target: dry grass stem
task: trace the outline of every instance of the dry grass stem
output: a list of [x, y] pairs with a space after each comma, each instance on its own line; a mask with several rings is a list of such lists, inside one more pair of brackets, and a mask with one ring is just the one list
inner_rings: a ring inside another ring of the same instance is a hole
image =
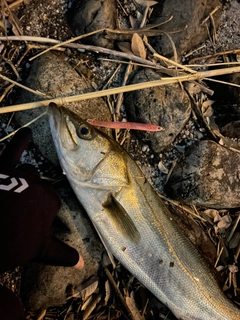
[[166, 62], [183, 70], [188, 72], [192, 74], [196, 73], [196, 71], [191, 69], [191, 68], [185, 66], [178, 63], [163, 56], [157, 53], [153, 53], [153, 57], [154, 57], [160, 60], [161, 62], [161, 60]]
[[55, 45], [54, 46], [47, 49], [41, 52], [28, 60], [31, 61], [51, 50], [54, 49], [55, 49], [64, 45], [69, 44], [76, 41], [81, 39], [95, 34], [104, 31], [104, 29], [99, 29], [101, 30], [96, 30], [92, 32], [82, 35], [75, 37], [71, 39], [69, 39], [63, 42], [60, 42]]
[[173, 200], [170, 199], [158, 193], [158, 194], [161, 198], [169, 203], [174, 204], [172, 205], [176, 206], [185, 211], [191, 215], [199, 219], [204, 222], [207, 222], [207, 220], [203, 218], [199, 215], [194, 212], [194, 210], [193, 210], [187, 206], [177, 201]]
[[216, 268], [220, 258], [222, 254], [224, 248], [222, 246], [221, 249], [217, 257], [216, 261], [214, 265], [214, 268]]
[[11, 106], [4, 107], [0, 109], [0, 114], [5, 113], [24, 110], [41, 107], [43, 106], [47, 106], [52, 102], [59, 106], [64, 105], [68, 103], [95, 98], [117, 94], [123, 92], [127, 92], [159, 86], [181, 82], [202, 79], [209, 77], [235, 73], [240, 71], [240, 65], [239, 67], [235, 67], [220, 69], [213, 70], [201, 72], [196, 72], [195, 74], [185, 75], [177, 77], [162, 78], [158, 80], [151, 81], [129, 85], [121, 87], [108, 89], [100, 91], [92, 92], [73, 96], [59, 97], [51, 99], [28, 103]]
[[189, 63], [191, 64], [195, 62], [196, 61], [200, 60], [204, 60], [214, 58], [225, 55], [234, 54], [238, 54], [240, 53], [240, 49], [232, 49], [234, 50], [230, 50], [216, 53], [212, 54], [199, 57], [193, 58]]
[[12, 132], [6, 136], [0, 139], [0, 143], [1, 142], [9, 138], [14, 135], [17, 131], [24, 127], [26, 127], [30, 125], [42, 117], [47, 114], [47, 110], [41, 114], [37, 117], [33, 119], [29, 122], [24, 125], [20, 128]]
[[201, 50], [207, 46], [205, 45], [203, 45], [191, 51], [185, 55], [185, 59], [186, 58], [194, 54], [194, 53], [199, 51], [200, 50]]
[[0, 78], [2, 78], [2, 79], [11, 83], [21, 88], [37, 95], [39, 95], [43, 97], [46, 97], [46, 94], [40, 92], [32, 89], [17, 82], [1, 74], [0, 73]]
[[236, 61], [237, 62], [222, 62], [212, 63], [196, 64], [188, 64], [188, 67], [195, 68], [213, 67], [214, 65], [214, 67], [219, 66], [225, 66], [236, 65], [236, 66], [240, 64], [240, 62]]
[[117, 0], [118, 5], [120, 6], [122, 10], [126, 17], [127, 15], [128, 17], [128, 14], [124, 8], [119, 0]]
[[19, 74], [16, 68], [11, 60], [4, 57], [1, 58], [12, 68], [12, 69], [16, 76], [18, 80], [21, 79]]
[[[107, 82], [103, 87], [103, 91], [104, 90], [108, 87], [109, 87], [109, 85], [113, 80], [116, 75], [120, 69], [121, 68], [121, 64], [120, 64], [119, 64], [111, 76]], [[121, 63], [121, 61], [119, 62]]]
[[138, 66], [142, 67], [147, 68], [159, 69], [159, 67], [147, 65], [145, 64], [136, 63], [132, 61], [125, 61], [114, 59], [102, 58], [97, 59], [100, 60], [107, 61], [115, 63], [128, 64], [132, 64], [134, 66]]
[[144, 10], [143, 17], [141, 23], [139, 27], [141, 28], [145, 26], [146, 25], [146, 21], [149, 10], [149, 8], [147, 5]]
[[[145, 33], [149, 30], [155, 28], [153, 27], [158, 27], [163, 24], [161, 22], [160, 24], [150, 25], [148, 27], [140, 28], [142, 29], [130, 30], [114, 30], [106, 28], [101, 29], [85, 34], [67, 40], [63, 42], [61, 42], [45, 50], [40, 53], [29, 59], [31, 61], [43, 54], [51, 50], [67, 44], [80, 40], [80, 39], [88, 37], [98, 33], [105, 32], [111, 33], [126, 34], [141, 33], [141, 32]], [[161, 34], [163, 33], [159, 30], [154, 30], [154, 35], [157, 34]], [[168, 21], [170, 21], [169, 18]]]
[[115, 281], [113, 277], [107, 268], [103, 265], [103, 269], [108, 279], [114, 290], [116, 294], [120, 300], [123, 306], [127, 312], [128, 316], [131, 320], [134, 320], [134, 318], [124, 298]]
[[16, 84], [13, 83], [9, 85], [4, 91], [0, 98], [0, 102], [2, 102], [2, 101], [8, 93], [14, 86]]
[[11, 10], [7, 2], [5, 1], [7, 0], [3, 0], [4, 7], [7, 9], [9, 16], [9, 21], [13, 24], [15, 28], [15, 32], [16, 32], [20, 35], [24, 34], [23, 33], [19, 24], [17, 20]]
[[[123, 92], [121, 92], [120, 94], [119, 92], [116, 102], [115, 109], [115, 113], [117, 117], [120, 115], [120, 108], [123, 101]], [[124, 76], [122, 83], [122, 86], [125, 86], [127, 82], [128, 78], [132, 71], [132, 67], [131, 63], [129, 64], [128, 64], [125, 71]]]
[[240, 88], [240, 85], [235, 83], [228, 82], [215, 79], [209, 78], [204, 78], [203, 80], [214, 82], [216, 82], [222, 84], [236, 87]]
[[11, 10], [15, 9], [19, 6], [25, 1], [23, 0], [17, 0], [9, 4], [9, 9]]
[[216, 6], [209, 14], [202, 22], [201, 25], [205, 24], [210, 18], [211, 20], [211, 16], [213, 16], [213, 14], [221, 8], [220, 5], [218, 6]]

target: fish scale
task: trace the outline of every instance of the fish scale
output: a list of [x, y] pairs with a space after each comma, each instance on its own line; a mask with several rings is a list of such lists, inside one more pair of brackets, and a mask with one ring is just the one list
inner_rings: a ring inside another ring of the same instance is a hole
[[[139, 168], [124, 150], [113, 140], [64, 108], [60, 109], [51, 106], [50, 113], [50, 124], [53, 138], [60, 162], [67, 177], [77, 197], [85, 209], [104, 242], [118, 260], [180, 319], [193, 320], [240, 320], [240, 311], [227, 299], [219, 288], [209, 269], [192, 244], [178, 229], [172, 218], [168, 209], [147, 181]], [[71, 132], [67, 127], [71, 122]], [[69, 137], [64, 139], [65, 134]]]

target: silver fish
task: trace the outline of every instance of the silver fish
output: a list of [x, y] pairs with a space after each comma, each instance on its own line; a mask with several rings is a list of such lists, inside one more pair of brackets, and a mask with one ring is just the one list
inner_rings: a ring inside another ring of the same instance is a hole
[[148, 182], [139, 168], [124, 150], [114, 141], [65, 108], [52, 107], [50, 109], [50, 123], [52, 135], [61, 165], [76, 195], [88, 214], [94, 225], [112, 254], [163, 303], [173, 312], [178, 319], [195, 320], [235, 320], [240, 319], [240, 310], [231, 303], [223, 294], [209, 270], [195, 248], [184, 235], [180, 232], [172, 219], [169, 211]]

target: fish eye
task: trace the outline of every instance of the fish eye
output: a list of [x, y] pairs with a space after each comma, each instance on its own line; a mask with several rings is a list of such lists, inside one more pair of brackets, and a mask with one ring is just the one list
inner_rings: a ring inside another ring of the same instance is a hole
[[83, 139], [87, 139], [88, 140], [92, 138], [92, 131], [90, 127], [86, 124], [81, 124], [78, 129], [78, 136]]
[[88, 127], [85, 127], [83, 125], [80, 129], [80, 133], [83, 135], [85, 135], [89, 133], [89, 131]]

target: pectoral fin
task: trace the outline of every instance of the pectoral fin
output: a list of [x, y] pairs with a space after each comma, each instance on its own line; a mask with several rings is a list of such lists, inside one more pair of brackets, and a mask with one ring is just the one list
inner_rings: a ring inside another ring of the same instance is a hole
[[108, 198], [107, 199], [103, 204], [103, 206], [106, 212], [112, 220], [115, 225], [117, 230], [122, 233], [123, 236], [131, 241], [138, 244], [141, 238], [140, 234], [131, 218], [123, 207], [112, 194], [109, 194]]

